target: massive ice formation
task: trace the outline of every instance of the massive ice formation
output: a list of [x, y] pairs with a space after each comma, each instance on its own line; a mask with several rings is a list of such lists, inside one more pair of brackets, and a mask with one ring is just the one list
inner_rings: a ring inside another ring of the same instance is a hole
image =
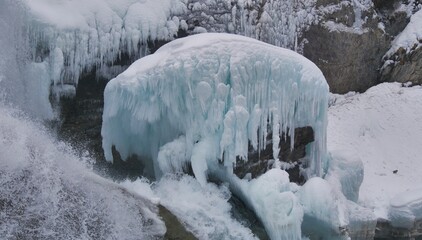
[[[133, 64], [123, 73], [108, 83], [106, 89], [102, 131], [104, 152], [107, 160], [112, 161], [112, 146], [114, 145], [124, 159], [133, 154], [153, 162], [155, 173], [159, 175], [163, 172], [172, 171], [180, 171], [187, 162], [191, 163], [194, 174], [203, 184], [206, 180], [207, 173], [222, 163], [230, 173], [237, 157], [247, 158], [248, 142], [256, 149], [262, 149], [267, 141], [279, 142], [281, 132], [289, 133], [293, 143], [295, 127], [311, 126], [315, 132], [315, 142], [310, 144], [308, 151], [309, 164], [308, 175], [322, 175], [326, 162], [326, 119], [328, 86], [321, 72], [313, 63], [296, 53], [248, 38], [229, 34], [200, 34], [176, 40], [160, 48], [155, 54], [142, 58]], [[278, 161], [278, 144], [274, 144], [274, 159]], [[266, 139], [267, 134], [273, 131], [271, 140]]]

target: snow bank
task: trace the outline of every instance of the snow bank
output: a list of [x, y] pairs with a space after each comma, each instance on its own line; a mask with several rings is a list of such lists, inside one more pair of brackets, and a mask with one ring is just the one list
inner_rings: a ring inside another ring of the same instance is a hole
[[[315, 142], [311, 144], [308, 152], [309, 164], [309, 175], [322, 175], [326, 161], [326, 151], [325, 140], [328, 86], [320, 70], [311, 62], [298, 54], [288, 50], [276, 47], [245, 37], [227, 34], [201, 34], [174, 41], [162, 47], [154, 54], [138, 60], [116, 78], [109, 82], [105, 90], [105, 104], [102, 131], [104, 152], [107, 160], [112, 161], [111, 149], [114, 144], [124, 160], [132, 153], [154, 162], [156, 174], [171, 169], [181, 169], [185, 163], [183, 156], [191, 163], [195, 175], [201, 183], [205, 183], [208, 170], [216, 167], [219, 160], [231, 172], [237, 156], [246, 159], [249, 141], [255, 149], [261, 149], [265, 146], [267, 133], [272, 129], [275, 133], [272, 140], [278, 142], [280, 132], [289, 133], [294, 142], [294, 129], [298, 127], [311, 126], [315, 132]], [[176, 154], [167, 154], [173, 146], [177, 146]], [[167, 166], [159, 169], [157, 162], [158, 155], [160, 167]]]
[[422, 191], [421, 187], [416, 189], [408, 190], [400, 193], [391, 199], [390, 204], [389, 213], [389, 217], [392, 226], [397, 227], [409, 229], [415, 228], [415, 221], [422, 221]]
[[335, 98], [328, 112], [327, 147], [330, 152], [342, 152], [344, 148], [349, 150], [346, 156], [354, 156], [362, 160], [365, 172], [359, 195], [359, 202], [365, 206], [373, 209], [378, 218], [388, 219], [388, 211], [391, 199], [405, 190], [411, 191], [420, 187], [422, 180], [422, 174], [419, 170], [422, 141], [422, 126], [421, 122], [422, 116], [422, 88], [418, 86], [408, 88], [396, 83], [385, 83], [374, 87], [362, 94], [351, 94]]

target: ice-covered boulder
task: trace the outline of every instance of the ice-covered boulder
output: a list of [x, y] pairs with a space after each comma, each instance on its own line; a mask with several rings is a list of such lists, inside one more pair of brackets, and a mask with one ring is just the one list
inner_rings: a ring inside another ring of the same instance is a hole
[[[278, 143], [282, 132], [289, 134], [294, 146], [294, 128], [308, 126], [313, 127], [315, 141], [308, 146], [308, 175], [321, 175], [324, 171], [326, 160], [326, 125], [328, 93], [328, 86], [322, 73], [313, 63], [297, 53], [245, 37], [227, 34], [210, 34], [206, 33], [176, 40], [160, 48], [156, 53], [138, 60], [124, 72], [108, 83], [104, 95], [105, 99], [102, 131], [104, 152], [107, 160], [112, 161], [112, 146], [116, 147], [123, 159], [134, 154], [149, 162], [158, 176], [167, 171], [181, 171], [186, 163], [190, 163], [194, 173], [200, 182], [205, 182], [208, 174], [214, 167], [225, 166], [230, 173], [237, 158], [247, 159], [248, 143], [255, 149], [262, 150], [267, 141]], [[278, 144], [273, 145], [273, 157], [278, 165]], [[266, 139], [268, 132], [273, 133], [270, 139]]]

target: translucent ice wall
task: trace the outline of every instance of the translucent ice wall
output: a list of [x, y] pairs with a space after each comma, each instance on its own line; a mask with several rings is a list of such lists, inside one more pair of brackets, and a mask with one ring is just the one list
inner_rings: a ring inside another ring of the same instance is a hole
[[[180, 171], [187, 162], [191, 163], [195, 175], [201, 182], [205, 182], [208, 170], [216, 166], [219, 161], [231, 172], [237, 156], [246, 160], [248, 151], [248, 142], [256, 149], [262, 149], [266, 145], [268, 133], [273, 132], [271, 141], [278, 142], [280, 133], [288, 133], [294, 141], [294, 128], [306, 126], [314, 127], [315, 141], [308, 148], [309, 168], [308, 175], [322, 175], [326, 159], [326, 127], [328, 86], [320, 70], [311, 62], [297, 53], [248, 38], [229, 34], [200, 34], [174, 41], [162, 47], [154, 54], [138, 60], [123, 73], [108, 83], [106, 89], [102, 131], [104, 152], [107, 160], [112, 161], [111, 149], [113, 144], [124, 159], [133, 154], [153, 161], [156, 173], [171, 171]], [[278, 160], [277, 147], [274, 148], [274, 158]]]

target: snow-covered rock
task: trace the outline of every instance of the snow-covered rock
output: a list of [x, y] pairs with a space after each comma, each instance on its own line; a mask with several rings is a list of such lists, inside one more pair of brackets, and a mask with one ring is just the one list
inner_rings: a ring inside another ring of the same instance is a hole
[[390, 57], [394, 54], [402, 47], [408, 53], [416, 48], [420, 47], [422, 39], [422, 10], [420, 10], [411, 16], [410, 21], [406, 27], [394, 40], [391, 47], [387, 53], [386, 52], [386, 57]]
[[421, 84], [422, 80], [421, 76], [422, 72], [422, 47], [421, 49], [422, 41], [422, 9], [411, 16], [409, 24], [406, 27], [394, 40], [391, 47], [385, 55], [384, 58], [384, 63], [381, 69], [381, 81], [395, 81], [404, 83], [411, 82], [414, 84]]
[[[205, 183], [208, 172], [222, 164], [231, 172], [237, 156], [246, 159], [248, 151], [248, 142], [256, 149], [261, 149], [265, 146], [267, 133], [273, 131], [272, 141], [277, 143], [281, 132], [289, 133], [293, 145], [294, 135], [293, 128], [311, 125], [315, 133], [315, 141], [309, 145], [308, 160], [308, 175], [323, 175], [326, 163], [325, 134], [328, 87], [322, 74], [314, 64], [298, 54], [291, 51], [266, 44], [249, 38], [227, 34], [200, 34], [171, 42], [162, 47], [154, 54], [141, 59], [133, 64], [123, 73], [108, 83], [105, 92], [105, 103], [102, 132], [104, 152], [107, 160], [112, 161], [111, 151], [113, 144], [124, 159], [133, 154], [152, 162], [157, 176], [170, 169], [181, 170], [187, 159], [192, 166], [193, 172], [200, 182]], [[274, 159], [278, 162], [278, 144], [274, 144]], [[177, 145], [177, 154], [166, 154]]]

